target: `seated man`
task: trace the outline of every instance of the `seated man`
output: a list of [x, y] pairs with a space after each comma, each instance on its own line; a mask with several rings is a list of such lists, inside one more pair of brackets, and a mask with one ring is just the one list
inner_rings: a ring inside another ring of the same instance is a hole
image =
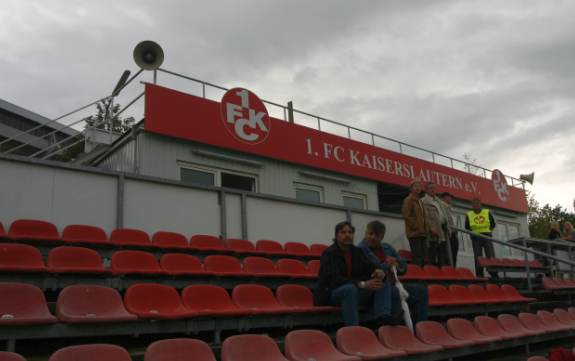
[[325, 250], [321, 257], [318, 281], [314, 293], [314, 304], [318, 306], [329, 305], [341, 306], [344, 323], [349, 326], [359, 324], [358, 306], [371, 306], [374, 317], [384, 323], [391, 315], [390, 296], [390, 288], [384, 286], [385, 273], [370, 261], [361, 250], [353, 244], [354, 233], [355, 229], [350, 222], [345, 221], [337, 224], [335, 228], [335, 237], [332, 245]]
[[[382, 242], [385, 235], [385, 225], [379, 221], [371, 221], [366, 227], [364, 238], [358, 246], [363, 250], [366, 255], [386, 273], [391, 284], [395, 283], [395, 278], [391, 270], [391, 266], [395, 266], [398, 276], [404, 274], [407, 269], [406, 262], [389, 243]], [[406, 290], [409, 294], [407, 301], [410, 311], [414, 326], [417, 322], [427, 320], [428, 308], [428, 293], [426, 285], [409, 283], [403, 285]], [[397, 287], [391, 286], [391, 313], [395, 320], [401, 314], [401, 300]]]

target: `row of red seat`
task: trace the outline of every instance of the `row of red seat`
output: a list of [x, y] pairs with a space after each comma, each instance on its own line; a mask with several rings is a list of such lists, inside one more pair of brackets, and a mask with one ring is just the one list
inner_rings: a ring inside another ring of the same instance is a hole
[[193, 255], [178, 253], [167, 253], [162, 255], [159, 262], [152, 253], [136, 250], [127, 250], [117, 251], [112, 254], [110, 269], [104, 267], [102, 260], [98, 252], [89, 248], [70, 246], [61, 246], [52, 249], [49, 254], [46, 267], [38, 249], [30, 245], [14, 243], [2, 243], [0, 247], [0, 271], [19, 272], [34, 272], [73, 273], [112, 274], [116, 275], [127, 274], [168, 275], [180, 276], [191, 275], [283, 277], [316, 278], [319, 270], [320, 260], [311, 260], [306, 264], [298, 259], [280, 259], [275, 263], [266, 257], [245, 257], [242, 262], [237, 258], [226, 255], [211, 255], [206, 257], [203, 262]]
[[87, 225], [69, 225], [64, 228], [61, 236], [53, 223], [40, 220], [24, 220], [13, 221], [7, 234], [0, 222], [0, 237], [14, 240], [59, 241], [74, 243], [105, 244], [119, 246], [139, 246], [144, 247], [188, 249], [202, 251], [225, 251], [243, 254], [287, 255], [300, 256], [320, 256], [327, 246], [323, 244], [313, 244], [309, 246], [300, 242], [287, 242], [283, 245], [277, 241], [269, 240], [258, 240], [255, 245], [250, 240], [236, 239], [222, 240], [216, 237], [208, 235], [193, 235], [188, 243], [187, 236], [174, 232], [160, 231], [153, 234], [151, 238], [147, 233], [141, 230], [125, 228], [113, 230], [108, 239], [104, 230], [98, 227]]
[[447, 287], [440, 285], [428, 285], [429, 306], [449, 306], [470, 305], [487, 304], [508, 303], [531, 302], [537, 299], [522, 296], [514, 286], [504, 284], [500, 287], [494, 284], [487, 284], [484, 289], [482, 286], [473, 284], [468, 286], [454, 284]]
[[544, 288], [549, 290], [566, 289], [574, 289], [575, 287], [575, 280], [570, 280], [556, 279], [548, 277], [544, 277], [543, 280], [543, 286]]
[[[289, 332], [286, 336], [284, 344], [285, 356], [281, 352], [274, 340], [266, 335], [245, 334], [228, 337], [222, 344], [221, 361], [289, 361], [328, 360], [349, 361], [374, 360], [413, 355], [418, 355], [493, 343], [501, 341], [575, 329], [575, 310], [555, 309], [553, 313], [539, 310], [537, 314], [521, 313], [517, 316], [502, 314], [495, 319], [487, 316], [478, 316], [472, 321], [460, 318], [448, 319], [446, 326], [434, 321], [424, 321], [417, 324], [415, 336], [406, 326], [383, 326], [379, 328], [377, 335], [367, 328], [359, 326], [341, 327], [336, 334], [336, 348], [328, 335], [319, 330], [298, 330]], [[191, 359], [201, 361], [216, 361], [215, 357], [208, 344], [202, 341], [191, 339], [157, 340], [146, 349], [144, 357], [145, 361], [186, 361]], [[50, 357], [49, 361], [95, 360], [105, 359], [109, 361], [131, 361], [128, 351], [118, 346], [97, 344], [66, 347], [57, 351]], [[24, 360], [20, 355], [0, 352], [0, 361], [20, 361]]]
[[403, 281], [484, 281], [487, 279], [485, 278], [476, 277], [469, 269], [463, 267], [455, 268], [448, 266], [443, 266], [440, 268], [433, 265], [424, 265], [423, 268], [417, 265], [411, 264], [407, 264], [407, 269], [405, 274], [399, 278]]
[[481, 267], [500, 267], [519, 268], [517, 267], [524, 268], [527, 264], [531, 268], [541, 268], [543, 267], [540, 261], [538, 260], [525, 261], [524, 259], [495, 258], [479, 257], [478, 262]]
[[0, 325], [22, 325], [45, 324], [58, 322], [75, 323], [95, 323], [129, 321], [139, 319], [175, 319], [200, 316], [241, 316], [245, 315], [334, 311], [339, 308], [328, 306], [314, 306], [312, 293], [306, 286], [287, 284], [280, 286], [274, 295], [271, 289], [257, 284], [242, 284], [234, 287], [231, 297], [223, 287], [211, 285], [191, 285], [186, 287], [180, 295], [174, 287], [158, 284], [141, 283], [130, 286], [122, 299], [118, 291], [109, 287], [94, 285], [75, 285], [64, 288], [59, 295], [56, 305], [56, 318], [49, 312], [44, 293], [37, 287], [27, 283], [0, 283]]

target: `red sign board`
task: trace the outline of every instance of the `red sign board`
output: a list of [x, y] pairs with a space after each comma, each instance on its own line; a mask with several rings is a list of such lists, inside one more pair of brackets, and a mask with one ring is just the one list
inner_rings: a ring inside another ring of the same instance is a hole
[[522, 189], [507, 186], [505, 179], [494, 176], [491, 180], [374, 146], [269, 117], [264, 105], [254, 94], [244, 89], [236, 88], [228, 91], [220, 103], [147, 83], [145, 103], [145, 130], [152, 132], [261, 156], [392, 184], [407, 186], [414, 177], [437, 183], [439, 191], [448, 191], [456, 197], [469, 200], [478, 194], [485, 204], [524, 213], [528, 211], [525, 194]]

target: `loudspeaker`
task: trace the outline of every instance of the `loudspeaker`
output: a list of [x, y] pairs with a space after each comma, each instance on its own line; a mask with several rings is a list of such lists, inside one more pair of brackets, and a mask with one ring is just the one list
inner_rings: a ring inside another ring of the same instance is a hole
[[164, 58], [164, 54], [162, 48], [156, 43], [152, 41], [147, 40], [139, 43], [134, 49], [133, 54], [134, 60], [139, 67], [145, 70], [155, 70], [159, 68], [163, 62]]
[[533, 184], [534, 178], [534, 172], [533, 172], [529, 174], [521, 174], [519, 178], [519, 179], [527, 182], [531, 184]]

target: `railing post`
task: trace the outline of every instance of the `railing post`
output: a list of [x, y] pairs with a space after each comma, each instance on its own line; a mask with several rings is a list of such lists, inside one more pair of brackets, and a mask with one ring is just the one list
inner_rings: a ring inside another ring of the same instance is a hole
[[124, 206], [125, 184], [125, 178], [124, 174], [120, 174], [117, 179], [117, 184], [116, 207], [116, 228], [123, 228], [124, 226], [123, 222], [124, 218]]
[[227, 214], [226, 199], [226, 195], [225, 191], [221, 190], [218, 193], [219, 198], [220, 210], [220, 234], [222, 238], [223, 239], [227, 239]]
[[[527, 276], [527, 280], [528, 288], [529, 292], [532, 292], [533, 289], [532, 284], [531, 277], [530, 266], [528, 260], [528, 256], [527, 252], [524, 251], [524, 257], [526, 269]], [[524, 248], [527, 248], [527, 239], [525, 238], [523, 238], [523, 244]]]

